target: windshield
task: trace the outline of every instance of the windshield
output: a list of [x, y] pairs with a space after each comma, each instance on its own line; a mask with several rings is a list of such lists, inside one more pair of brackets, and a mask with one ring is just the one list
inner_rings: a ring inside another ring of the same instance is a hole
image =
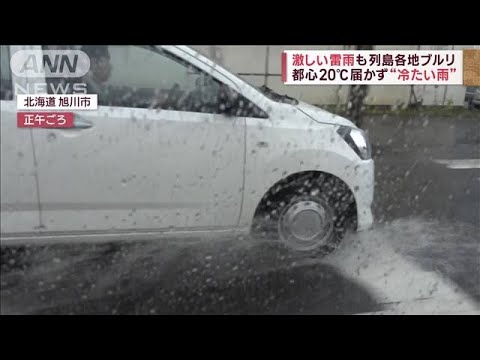
[[259, 91], [270, 99], [276, 102], [292, 104], [293, 105], [298, 105], [298, 100], [292, 97], [285, 94], [280, 94], [269, 87], [265, 84], [258, 86], [254, 84], [245, 76], [241, 76], [228, 67], [229, 66], [221, 65], [221, 66], [217, 64], [214, 58], [210, 57], [202, 51], [202, 56], [204, 56], [215, 63], [215, 65], [224, 69], [230, 73], [230, 75], [234, 76], [240, 80], [244, 83], [255, 89]]

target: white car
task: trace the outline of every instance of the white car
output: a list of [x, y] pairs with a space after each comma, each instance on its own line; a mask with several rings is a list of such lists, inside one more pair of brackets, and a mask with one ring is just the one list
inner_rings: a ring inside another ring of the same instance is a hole
[[[45, 241], [114, 240], [159, 238], [164, 235], [183, 237], [237, 234], [272, 234], [296, 251], [332, 251], [349, 223], [358, 231], [370, 228], [373, 220], [371, 211], [374, 189], [374, 165], [367, 136], [350, 121], [316, 107], [276, 93], [265, 87], [257, 88], [186, 46], [92, 46], [80, 48], [90, 57], [90, 72], [81, 79], [19, 78], [8, 66], [12, 54], [23, 49], [45, 51], [46, 46], [1, 46], [1, 72], [1, 246]], [[18, 128], [15, 95], [27, 89], [52, 93], [58, 85], [75, 89], [79, 89], [98, 94], [98, 110], [75, 111], [75, 126], [71, 128]]]

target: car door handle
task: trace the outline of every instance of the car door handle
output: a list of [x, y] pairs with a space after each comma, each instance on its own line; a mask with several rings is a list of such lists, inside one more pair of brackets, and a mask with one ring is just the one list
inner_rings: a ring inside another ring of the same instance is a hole
[[87, 129], [93, 127], [93, 123], [89, 121], [85, 120], [81, 118], [76, 117], [75, 119], [74, 117], [73, 128], [78, 129]]
[[256, 143], [257, 147], [259, 147], [263, 148], [268, 147], [269, 143], [268, 145], [268, 142], [264, 141], [260, 141]]

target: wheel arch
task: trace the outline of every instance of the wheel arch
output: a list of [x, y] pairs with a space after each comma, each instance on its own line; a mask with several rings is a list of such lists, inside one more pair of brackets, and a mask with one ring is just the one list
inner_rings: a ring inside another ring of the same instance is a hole
[[358, 208], [357, 205], [357, 200], [353, 191], [343, 179], [336, 175], [325, 171], [317, 170], [304, 170], [292, 173], [282, 178], [269, 187], [268, 189], [257, 204], [252, 219], [252, 225], [254, 224], [254, 220], [260, 216], [262, 216], [262, 212], [265, 210], [267, 202], [271, 200], [271, 196], [277, 195], [282, 196], [282, 189], [293, 183], [309, 179], [322, 176], [330, 181], [334, 181], [345, 188], [351, 196], [353, 200], [353, 215], [356, 221]]

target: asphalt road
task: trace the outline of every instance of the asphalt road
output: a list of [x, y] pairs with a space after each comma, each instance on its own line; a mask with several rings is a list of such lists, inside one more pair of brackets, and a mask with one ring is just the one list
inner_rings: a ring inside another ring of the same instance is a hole
[[477, 111], [471, 118], [429, 118], [425, 116], [395, 118], [391, 116], [367, 118], [364, 126], [371, 136], [376, 163], [375, 228], [361, 233], [348, 234], [335, 252], [322, 259], [294, 256], [274, 242], [260, 242], [249, 238], [173, 240], [112, 244], [76, 244], [27, 249], [19, 256], [1, 258], [1, 314], [297, 314], [432, 313], [479, 313], [480, 307], [480, 168], [474, 159], [480, 159], [480, 115]]

